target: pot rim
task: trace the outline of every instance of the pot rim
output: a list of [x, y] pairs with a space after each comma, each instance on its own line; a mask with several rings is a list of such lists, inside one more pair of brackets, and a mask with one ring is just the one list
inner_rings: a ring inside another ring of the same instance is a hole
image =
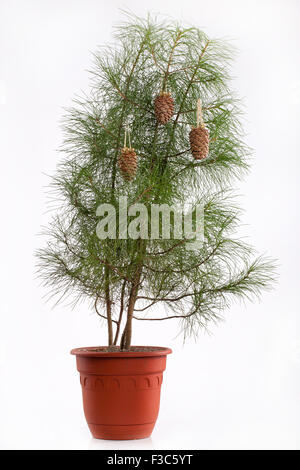
[[172, 353], [171, 349], [166, 347], [152, 346], [132, 346], [139, 348], [146, 348], [153, 349], [150, 351], [101, 351], [97, 350], [101, 346], [94, 346], [92, 347], [84, 347], [72, 349], [70, 352], [70, 354], [80, 357], [91, 357], [114, 358], [143, 357], [160, 356], [164, 356]]

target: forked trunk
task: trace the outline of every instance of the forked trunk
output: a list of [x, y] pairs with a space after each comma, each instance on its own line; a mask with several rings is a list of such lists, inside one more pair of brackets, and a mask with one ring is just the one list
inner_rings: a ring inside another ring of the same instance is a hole
[[127, 319], [125, 327], [122, 335], [120, 347], [122, 349], [129, 349], [131, 344], [132, 332], [132, 320], [134, 309], [139, 287], [143, 264], [142, 263], [143, 256], [143, 251], [145, 248], [145, 246], [140, 239], [139, 248], [141, 259], [138, 264], [138, 265], [132, 285], [129, 297], [127, 313]]

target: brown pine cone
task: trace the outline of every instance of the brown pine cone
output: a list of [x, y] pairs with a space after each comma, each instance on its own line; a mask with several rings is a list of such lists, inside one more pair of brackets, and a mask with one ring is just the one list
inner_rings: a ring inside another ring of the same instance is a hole
[[174, 112], [174, 101], [170, 93], [166, 92], [161, 92], [156, 98], [154, 104], [154, 109], [156, 118], [158, 122], [162, 124], [166, 124], [171, 118]]
[[208, 155], [209, 149], [209, 130], [204, 127], [196, 127], [191, 130], [189, 135], [191, 151], [194, 158], [197, 160], [205, 159]]
[[123, 177], [126, 181], [130, 181], [133, 180], [136, 174], [137, 168], [137, 156], [133, 148], [123, 147], [123, 148], [120, 155], [118, 159], [119, 168], [121, 173]]

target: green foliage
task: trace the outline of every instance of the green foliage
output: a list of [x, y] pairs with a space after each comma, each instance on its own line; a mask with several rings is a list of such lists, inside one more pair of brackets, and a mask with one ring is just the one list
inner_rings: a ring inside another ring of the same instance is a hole
[[[133, 18], [120, 26], [116, 32], [118, 48], [102, 48], [95, 54], [90, 94], [75, 102], [75, 107], [69, 110], [64, 122], [65, 139], [63, 147], [64, 157], [52, 182], [55, 197], [59, 202], [60, 208], [47, 232], [48, 244], [38, 252], [41, 277], [54, 294], [64, 295], [75, 294], [75, 300], [85, 296], [92, 300], [98, 313], [108, 320], [109, 344], [113, 344], [112, 329], [116, 327], [114, 342], [117, 343], [121, 325], [125, 321], [121, 346], [129, 348], [131, 337], [131, 319], [158, 319], [149, 312], [159, 302], [164, 302], [166, 314], [160, 320], [177, 317], [181, 319], [186, 334], [194, 334], [209, 321], [217, 319], [233, 298], [251, 298], [260, 294], [261, 289], [270, 287], [274, 276], [273, 263], [263, 258], [253, 259], [253, 249], [232, 236], [239, 219], [239, 212], [228, 189], [248, 168], [249, 149], [241, 141], [243, 136], [239, 121], [240, 111], [239, 103], [228, 88], [232, 50], [224, 42], [209, 40], [204, 33], [195, 28], [184, 29], [180, 25]], [[188, 250], [188, 240], [98, 240], [96, 233], [97, 218], [96, 210], [100, 203], [111, 203], [117, 206], [119, 196], [127, 196], [129, 205], [138, 201], [150, 208], [150, 204], [203, 203], [205, 208], [205, 242], [200, 250]], [[202, 99], [204, 120], [210, 131], [210, 156], [204, 161], [193, 161], [189, 148], [189, 132], [196, 119], [196, 105], [198, 97]], [[139, 157], [137, 178], [132, 182], [124, 182], [118, 170], [117, 159], [123, 145], [124, 126], [128, 117], [131, 125], [133, 145]], [[175, 102], [175, 115], [167, 125], [157, 125], [153, 110], [153, 101], [162, 88], [170, 92]]]

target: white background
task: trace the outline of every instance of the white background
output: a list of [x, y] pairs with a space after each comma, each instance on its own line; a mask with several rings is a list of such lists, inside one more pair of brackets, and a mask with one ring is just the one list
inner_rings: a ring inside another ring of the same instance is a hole
[[[0, 395], [0, 447], [10, 449], [272, 449], [299, 448], [300, 415], [299, 396], [300, 390], [299, 251], [299, 112], [300, 98], [299, 75], [299, 46], [300, 2], [296, 0], [205, 0], [136, 1], [0, 0], [0, 73], [1, 127], [0, 150], [1, 200]], [[211, 37], [229, 37], [240, 51], [233, 69], [234, 87], [245, 103], [247, 143], [255, 149], [252, 172], [239, 188], [245, 210], [243, 231], [258, 249], [279, 259], [279, 283], [275, 291], [264, 295], [261, 303], [234, 306], [226, 315], [226, 322], [211, 327], [211, 335], [201, 334], [197, 343], [191, 341], [183, 345], [176, 323], [135, 325], [134, 343], [170, 346], [174, 352], [168, 358], [162, 391], [161, 412], [151, 439], [122, 442], [99, 441], [92, 439], [83, 417], [80, 386], [74, 358], [68, 354], [71, 347], [104, 344], [106, 336], [99, 326], [98, 318], [83, 305], [73, 311], [66, 305], [54, 309], [42, 299], [44, 292], [34, 278], [34, 251], [40, 244], [38, 233], [50, 216], [45, 213], [47, 174], [52, 174], [60, 157], [56, 150], [61, 142], [60, 117], [74, 95], [88, 89], [88, 69], [91, 64], [91, 53], [98, 45], [112, 41], [112, 26], [122, 18], [119, 8], [127, 8], [139, 15], [145, 15], [149, 9], [200, 27]]]

